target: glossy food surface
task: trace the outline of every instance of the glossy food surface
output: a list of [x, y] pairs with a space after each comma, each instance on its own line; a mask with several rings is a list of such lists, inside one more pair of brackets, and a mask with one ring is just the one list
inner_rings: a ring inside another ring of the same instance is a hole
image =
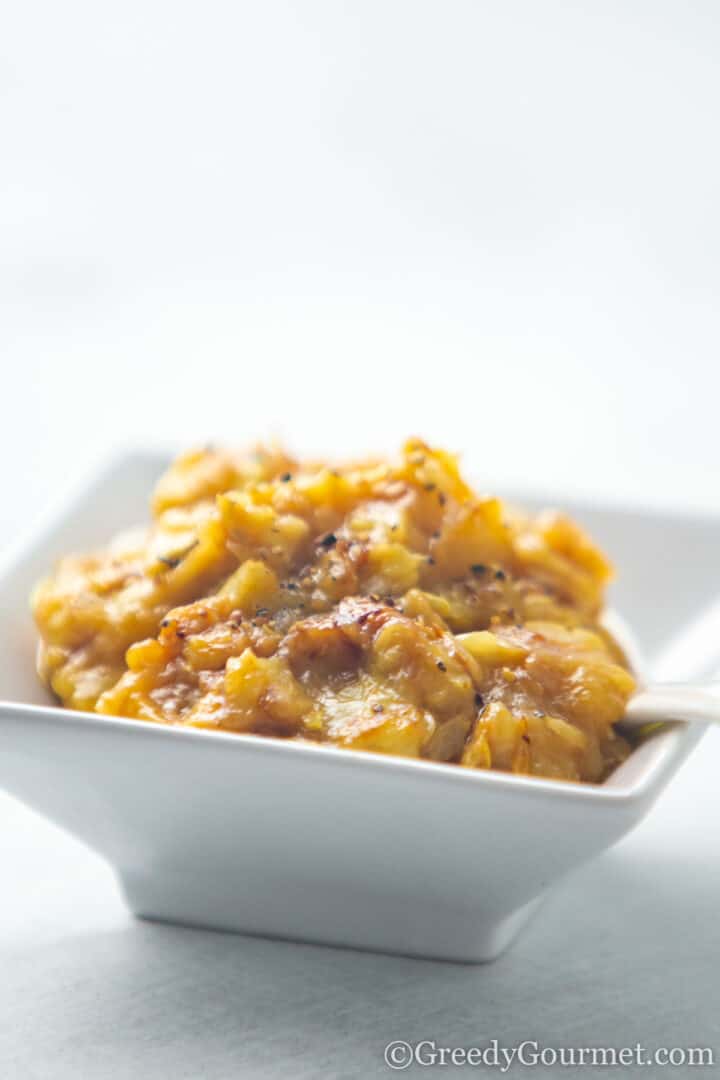
[[301, 463], [275, 448], [242, 455], [208, 448], [181, 456], [155, 488], [150, 526], [118, 537], [101, 552], [65, 558], [32, 595], [40, 636], [39, 671], [65, 706], [104, 714], [328, 743], [350, 748], [572, 780], [601, 781], [631, 750], [614, 728], [635, 685], [621, 651], [599, 623], [610, 567], [588, 537], [566, 517], [550, 513], [530, 517], [476, 493], [463, 481], [454, 457], [412, 440], [396, 460], [345, 464]]

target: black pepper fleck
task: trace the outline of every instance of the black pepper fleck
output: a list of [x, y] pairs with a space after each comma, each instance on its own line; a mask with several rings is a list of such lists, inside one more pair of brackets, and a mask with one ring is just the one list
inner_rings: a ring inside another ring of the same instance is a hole
[[446, 666], [444, 662], [438, 659], [437, 664], [438, 669], [442, 672], [446, 672], [447, 670]]
[[285, 483], [289, 482], [292, 478], [292, 474], [289, 472], [283, 473], [280, 477], [281, 482]]
[[470, 568], [473, 574], [480, 575], [484, 574], [487, 569], [486, 565], [480, 563], [472, 564]]
[[495, 575], [494, 575], [497, 580], [505, 580], [506, 576], [505, 572], [503, 570], [499, 569], [495, 571]]
[[181, 560], [181, 556], [164, 556], [162, 555], [158, 557], [158, 561], [164, 564], [167, 568], [172, 569], [176, 568], [180, 564]]
[[482, 695], [478, 692], [479, 693], [475, 693], [475, 699], [474, 697], [475, 704], [478, 708], [482, 708], [484, 705], [484, 699]]
[[337, 538], [334, 533], [330, 533], [323, 537], [320, 541], [320, 545], [326, 548], [329, 548], [333, 546], [337, 543]]

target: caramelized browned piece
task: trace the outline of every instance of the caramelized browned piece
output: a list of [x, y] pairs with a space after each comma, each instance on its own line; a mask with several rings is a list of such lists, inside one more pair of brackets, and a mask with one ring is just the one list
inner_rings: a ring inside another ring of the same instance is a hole
[[462, 480], [454, 458], [416, 441], [408, 444], [399, 460], [334, 467], [296, 462], [277, 449], [241, 457], [207, 449], [183, 456], [156, 489], [152, 526], [94, 555], [66, 558], [34, 594], [33, 605], [41, 637], [40, 670], [61, 700], [72, 707], [166, 723], [257, 733], [557, 778], [600, 781], [630, 750], [614, 728], [634, 687], [621, 651], [598, 623], [610, 567], [575, 524], [553, 513], [530, 518], [474, 493]]

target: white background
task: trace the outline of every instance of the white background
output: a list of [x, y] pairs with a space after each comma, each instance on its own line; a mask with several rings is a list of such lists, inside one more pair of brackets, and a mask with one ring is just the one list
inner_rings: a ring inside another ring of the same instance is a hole
[[0, 446], [14, 498], [2, 508], [8, 535], [76, 467], [114, 443], [285, 435], [298, 449], [393, 446], [409, 431], [448, 442], [495, 480], [609, 491], [658, 489], [666, 501], [720, 502], [716, 488], [720, 260], [720, 153], [717, 136], [720, 17], [715, 3], [400, 2], [196, 3], [27, 0], [5, 7], [0, 26], [0, 345], [6, 381]]
[[[516, 487], [719, 510], [720, 282], [720, 10], [715, 2], [378, 2], [92, 2], [23, 0], [0, 14], [0, 357], [3, 373], [0, 526], [10, 543], [74, 474], [119, 445], [283, 436], [298, 450], [354, 451], [395, 447], [411, 432], [452, 446], [490, 487]], [[340, 961], [337, 954], [132, 927], [106, 870], [80, 848], [8, 801], [0, 827], [6, 869], [0, 930], [6, 991], [0, 1035], [6, 1077], [75, 1077], [275, 1075], [279, 1060], [321, 1075], [370, 1075], [383, 1033], [400, 1039], [412, 1023], [470, 1044], [484, 1016], [483, 1034], [611, 1039], [622, 1034], [720, 1043], [712, 1009], [718, 889], [716, 769], [695, 759], [620, 862], [605, 861], [536, 924], [526, 952], [479, 977], [375, 957]], [[603, 917], [582, 923], [584, 889], [603, 898]], [[408, 985], [412, 1007], [395, 1031], [385, 1021]], [[204, 1025], [187, 1004], [203, 975]], [[686, 994], [685, 1012], [662, 1008], [668, 995]], [[501, 1025], [524, 1008], [529, 1030]], [[278, 1025], [284, 1031], [275, 1057], [266, 1044]], [[327, 1059], [315, 1051], [323, 1030], [331, 1035]], [[628, 1028], [629, 1012], [646, 1019], [645, 1032]], [[541, 983], [545, 1020], [530, 1006]], [[638, 928], [622, 937], [624, 909]]]

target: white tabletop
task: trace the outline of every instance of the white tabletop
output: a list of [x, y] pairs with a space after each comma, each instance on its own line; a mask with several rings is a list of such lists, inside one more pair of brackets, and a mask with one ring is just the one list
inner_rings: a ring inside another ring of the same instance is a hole
[[[386, 450], [412, 432], [465, 451], [469, 467], [492, 488], [528, 488], [720, 510], [718, 477], [720, 156], [715, 130], [720, 80], [720, 25], [714, 3], [479, 4], [371, 0], [353, 9], [327, 0], [189, 4], [133, 0], [111, 10], [84, 0], [32, 0], [4, 12], [0, 46], [0, 353], [3, 374], [1, 527], [6, 542], [16, 541], [68, 478], [121, 443], [189, 443], [279, 434], [300, 450]], [[448, 1046], [535, 1038], [548, 1045], [720, 1046], [717, 995], [720, 801], [716, 781], [720, 736], [710, 734], [638, 831], [556, 891], [517, 945], [494, 966], [467, 968], [135, 923], [126, 913], [109, 870], [88, 852], [9, 798], [0, 795], [0, 1078], [14, 1080], [365, 1076], [386, 1075], [381, 1050], [390, 1039], [434, 1038]]]
[[720, 1020], [717, 1014], [717, 956], [720, 948], [717, 767], [720, 733], [712, 732], [638, 831], [554, 892], [516, 945], [493, 965], [467, 967], [135, 922], [125, 911], [109, 868], [78, 844], [6, 797], [0, 801], [3, 891], [0, 1059], [4, 1076], [42, 1080], [165, 1078], [219, 1080], [239, 1076], [316, 1078], [388, 1075], [381, 1054], [389, 1041], [435, 1039], [441, 1046], [483, 1046], [495, 1037], [507, 1048], [535, 1038], [544, 1046], [644, 1046], [651, 1052], [660, 1047], [720, 1046]]

